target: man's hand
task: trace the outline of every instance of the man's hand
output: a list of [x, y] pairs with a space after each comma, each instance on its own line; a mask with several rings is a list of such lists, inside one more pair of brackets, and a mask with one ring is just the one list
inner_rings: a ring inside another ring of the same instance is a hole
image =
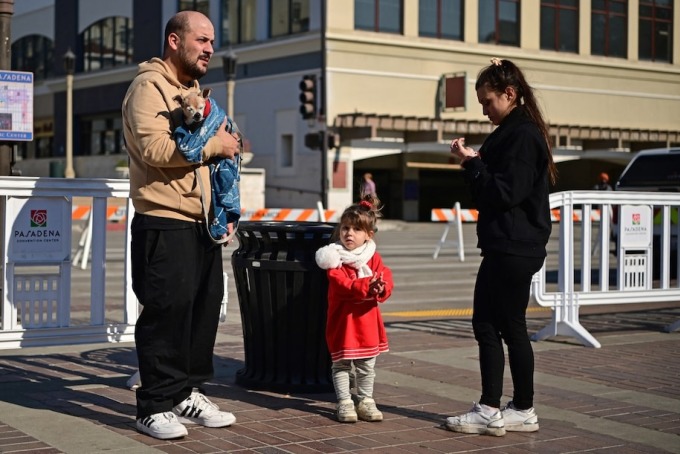
[[221, 139], [222, 145], [222, 150], [220, 156], [232, 159], [239, 154], [240, 150], [240, 144], [238, 136], [235, 134], [230, 133], [226, 131], [227, 125], [227, 121], [226, 116], [223, 123], [218, 129], [215, 136]]

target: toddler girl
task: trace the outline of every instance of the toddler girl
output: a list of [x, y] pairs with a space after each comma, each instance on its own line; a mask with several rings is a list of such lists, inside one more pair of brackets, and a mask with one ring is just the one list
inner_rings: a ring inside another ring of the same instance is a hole
[[[329, 283], [326, 339], [331, 356], [333, 381], [338, 401], [337, 408], [337, 417], [340, 422], [355, 422], [359, 419], [366, 421], [381, 421], [383, 416], [376, 406], [373, 396], [376, 357], [379, 353], [388, 351], [387, 337], [378, 304], [388, 299], [393, 289], [392, 273], [383, 263], [373, 240], [379, 211], [379, 201], [375, 195], [368, 194], [363, 196], [361, 201], [348, 207], [343, 213], [334, 235], [338, 241], [319, 249], [316, 253], [316, 261], [320, 268], [327, 270]], [[352, 397], [350, 382], [353, 365], [356, 382], [356, 396]]]

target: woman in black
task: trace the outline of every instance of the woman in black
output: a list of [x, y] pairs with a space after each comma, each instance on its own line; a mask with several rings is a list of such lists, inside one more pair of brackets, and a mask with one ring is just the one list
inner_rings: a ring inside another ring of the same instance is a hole
[[[532, 90], [520, 69], [510, 61], [493, 58], [491, 64], [480, 72], [476, 84], [477, 96], [484, 113], [497, 128], [485, 141], [478, 153], [466, 146], [463, 138], [452, 140], [451, 153], [460, 159], [479, 214], [477, 227], [478, 245], [483, 256], [474, 290], [473, 329], [479, 348], [482, 391], [480, 401], [465, 415], [447, 418], [445, 426], [455, 432], [486, 434], [501, 436], [507, 431], [533, 432], [539, 430], [538, 419], [533, 407], [533, 393], [534, 357], [526, 326], [526, 314], [532, 277], [541, 267], [546, 256], [546, 247], [551, 231], [549, 184], [555, 184], [557, 174], [548, 137], [548, 130]], [[511, 373], [514, 387], [513, 398], [504, 408], [500, 407], [505, 362], [503, 340], [507, 346]]]

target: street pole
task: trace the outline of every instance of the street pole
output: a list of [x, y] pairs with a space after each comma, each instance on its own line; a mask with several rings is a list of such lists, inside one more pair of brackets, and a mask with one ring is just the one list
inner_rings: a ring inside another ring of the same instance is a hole
[[[0, 0], [0, 70], [7, 70], [11, 69], [11, 20], [14, 10], [14, 0]], [[13, 151], [13, 144], [9, 142], [0, 142], [0, 176], [11, 176], [12, 155]]]
[[75, 178], [75, 173], [73, 163], [73, 104], [72, 100], [73, 90], [73, 84], [75, 64], [75, 56], [69, 48], [64, 57], [64, 63], [66, 71], [66, 157], [65, 178]]
[[327, 7], [327, 0], [321, 0], [321, 58], [322, 64], [320, 82], [320, 109], [321, 113], [320, 118], [322, 121], [322, 141], [320, 149], [321, 153], [321, 199], [324, 209], [328, 209], [328, 147], [327, 108], [326, 83], [327, 85], [326, 68], [327, 63], [326, 59]]
[[229, 117], [233, 120], [234, 112], [234, 98], [235, 84], [235, 80], [227, 80], [227, 113]]

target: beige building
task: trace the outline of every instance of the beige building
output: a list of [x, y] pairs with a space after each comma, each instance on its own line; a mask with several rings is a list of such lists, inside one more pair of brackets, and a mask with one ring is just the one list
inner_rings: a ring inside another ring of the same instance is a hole
[[[220, 102], [228, 99], [225, 69], [230, 50], [237, 54], [234, 117], [246, 135], [253, 157], [248, 168], [265, 170], [264, 207], [312, 208], [321, 199], [329, 208], [341, 209], [356, 199], [361, 174], [372, 172], [388, 218], [429, 221], [431, 208], [452, 206], [456, 202], [472, 207], [458, 167], [449, 159], [448, 144], [453, 137], [465, 136], [469, 144], [480, 145], [492, 128], [477, 102], [474, 84], [477, 73], [493, 57], [511, 59], [521, 68], [536, 91], [550, 125], [561, 178], [555, 190], [592, 188], [600, 172], [608, 172], [613, 182], [636, 150], [680, 145], [680, 6], [678, 0], [478, 0], [145, 0], [37, 0], [17, 3], [12, 25], [13, 61], [34, 42], [51, 43], [51, 63], [56, 69], [36, 78], [36, 125], [40, 125], [40, 140], [20, 146], [18, 168], [26, 175], [48, 175], [63, 160], [65, 83], [60, 56], [70, 47], [77, 55], [74, 81], [75, 177], [112, 177], [115, 165], [126, 157], [120, 133], [120, 102], [139, 61], [161, 54], [163, 25], [178, 9], [193, 8], [207, 13], [216, 25], [215, 53], [209, 74], [201, 81]], [[97, 51], [92, 36], [107, 37], [104, 23], [128, 30], [129, 41], [113, 40], [113, 52]], [[312, 76], [316, 109], [307, 119], [300, 115], [300, 81]], [[313, 141], [321, 130], [337, 140], [322, 152]], [[37, 71], [25, 57], [14, 69]]]

